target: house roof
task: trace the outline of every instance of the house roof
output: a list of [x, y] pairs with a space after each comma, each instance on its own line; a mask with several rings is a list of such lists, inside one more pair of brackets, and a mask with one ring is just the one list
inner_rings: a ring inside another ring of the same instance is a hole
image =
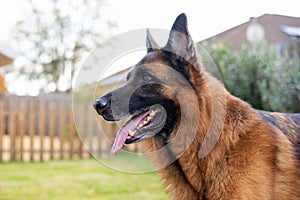
[[281, 30], [285, 33], [291, 36], [296, 37], [300, 37], [300, 27], [286, 26], [282, 26]]
[[12, 58], [0, 52], [0, 68], [1, 66], [5, 66], [11, 64], [12, 64], [13, 60]]
[[107, 85], [114, 84], [118, 81], [121, 81], [126, 80], [124, 78], [126, 74], [130, 71], [132, 67], [129, 67], [116, 73], [103, 79], [100, 82], [102, 86]]
[[249, 21], [232, 28], [216, 35], [199, 42], [201, 43], [205, 41], [208, 42], [212, 42], [214, 38], [219, 41], [233, 45], [234, 48], [239, 49], [243, 43], [248, 42], [246, 34], [246, 31], [250, 24], [254, 21], [262, 26], [264, 30], [264, 37], [267, 42], [271, 44], [277, 44], [289, 40], [292, 35], [288, 33], [284, 30], [292, 31], [292, 34], [299, 33], [300, 23], [300, 18], [273, 14], [265, 14], [256, 18], [249, 19]]
[[0, 44], [0, 67], [3, 66], [9, 65], [13, 63], [14, 58], [14, 54], [11, 50], [10, 48], [5, 45], [1, 43]]

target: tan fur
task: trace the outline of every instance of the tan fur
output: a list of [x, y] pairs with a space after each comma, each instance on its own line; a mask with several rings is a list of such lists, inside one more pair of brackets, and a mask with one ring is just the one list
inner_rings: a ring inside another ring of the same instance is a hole
[[[181, 120], [190, 119], [199, 119], [197, 133], [191, 144], [181, 157], [170, 165], [164, 168], [159, 170], [167, 191], [171, 199], [176, 199], [181, 200], [186, 199], [190, 200], [197, 199], [252, 199], [300, 199], [300, 181], [299, 162], [296, 156], [296, 151], [293, 146], [291, 141], [296, 140], [299, 133], [300, 126], [294, 123], [290, 125], [284, 123], [284, 114], [276, 114], [275, 118], [278, 118], [287, 133], [287, 138], [279, 128], [267, 122], [249, 105], [243, 101], [229, 94], [220, 83], [204, 71], [200, 74], [193, 68], [189, 68], [191, 76], [190, 81], [195, 87], [199, 107], [201, 114], [199, 118], [193, 110], [193, 108], [187, 109], [187, 113], [182, 113]], [[210, 153], [203, 158], [199, 158], [198, 154], [204, 139], [208, 131], [210, 122], [212, 124], [212, 130], [219, 130], [219, 126], [223, 126], [220, 137], [216, 144]], [[147, 151], [152, 151], [160, 149], [165, 145], [159, 137], [154, 137], [143, 141]], [[170, 140], [178, 134], [186, 137], [194, 130], [189, 130], [189, 124], [185, 122], [185, 127], [179, 131], [177, 125], [171, 136]], [[156, 157], [151, 158], [154, 163], [158, 163], [177, 153], [175, 149], [170, 148], [167, 152]], [[186, 89], [178, 87], [176, 91], [184, 95], [187, 102], [195, 101]], [[213, 117], [212, 111], [219, 112], [226, 112], [225, 120], [214, 118], [214, 122], [210, 121]], [[211, 106], [212, 96], [210, 95], [215, 95], [213, 99], [217, 101], [213, 111]], [[161, 90], [162, 95], [173, 96], [164, 90]], [[155, 73], [154, 69], [151, 73]]]

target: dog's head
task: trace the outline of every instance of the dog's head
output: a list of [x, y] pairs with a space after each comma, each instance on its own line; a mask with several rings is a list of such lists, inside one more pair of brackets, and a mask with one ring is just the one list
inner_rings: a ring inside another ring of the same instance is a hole
[[199, 74], [199, 65], [196, 56], [195, 47], [187, 28], [187, 19], [185, 14], [181, 14], [176, 19], [170, 33], [168, 41], [165, 47], [161, 48], [157, 45], [148, 31], [146, 40], [147, 54], [132, 69], [127, 76], [127, 82], [121, 87], [109, 92], [95, 101], [94, 106], [98, 114], [108, 121], [116, 121], [128, 118], [129, 119], [118, 132], [112, 149], [112, 153], [116, 153], [124, 144], [129, 144], [142, 141], [147, 138], [155, 136], [160, 137], [167, 141], [168, 138], [175, 129], [181, 119], [182, 112], [180, 108], [181, 104], [178, 96], [186, 95], [190, 85], [193, 85], [197, 78], [193, 74]]

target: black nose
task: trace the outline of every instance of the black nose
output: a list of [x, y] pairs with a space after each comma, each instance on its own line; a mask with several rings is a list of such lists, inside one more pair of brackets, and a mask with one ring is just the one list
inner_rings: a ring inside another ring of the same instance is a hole
[[108, 99], [104, 96], [100, 98], [95, 101], [93, 105], [94, 109], [96, 110], [99, 115], [101, 115], [103, 111], [104, 111], [108, 104]]

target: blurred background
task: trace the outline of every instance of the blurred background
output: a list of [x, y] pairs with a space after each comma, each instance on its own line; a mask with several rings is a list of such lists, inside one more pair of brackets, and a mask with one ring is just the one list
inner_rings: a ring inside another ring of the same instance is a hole
[[[218, 67], [223, 83], [231, 93], [250, 103], [254, 108], [283, 112], [300, 112], [300, 16], [297, 0], [275, 1], [190, 1], [178, 1], [100, 0], [13, 0], [7, 1], [1, 0], [0, 15], [0, 192], [0, 199], [65, 199], [113, 199], [117, 198], [130, 199], [167, 199], [156, 173], [137, 175], [124, 174], [99, 165], [91, 158], [91, 154], [102, 158], [107, 156], [117, 129], [116, 125], [103, 122], [93, 111], [89, 101], [81, 96], [76, 96], [78, 103], [76, 108], [79, 118], [75, 127], [72, 109], [72, 92], [78, 71], [92, 50], [111, 37], [124, 32], [142, 28], [154, 28], [169, 29], [177, 16], [183, 12], [187, 15], [191, 35], [197, 45], [204, 47]], [[102, 82], [102, 88], [97, 88], [99, 94], [107, 91], [127, 73], [130, 65], [140, 60], [141, 56], [131, 56], [128, 62], [124, 62], [117, 72], [112, 72]], [[90, 138], [85, 145], [78, 137], [77, 131], [85, 131]], [[119, 165], [133, 161], [131, 157], [112, 160]], [[94, 95], [96, 83], [86, 88], [86, 96]], [[99, 135], [99, 125], [111, 142], [107, 143]], [[131, 151], [140, 151], [140, 147], [136, 145], [127, 148]], [[146, 165], [145, 161], [138, 161], [137, 165]], [[146, 180], [150, 183], [146, 184], [140, 180]]]

